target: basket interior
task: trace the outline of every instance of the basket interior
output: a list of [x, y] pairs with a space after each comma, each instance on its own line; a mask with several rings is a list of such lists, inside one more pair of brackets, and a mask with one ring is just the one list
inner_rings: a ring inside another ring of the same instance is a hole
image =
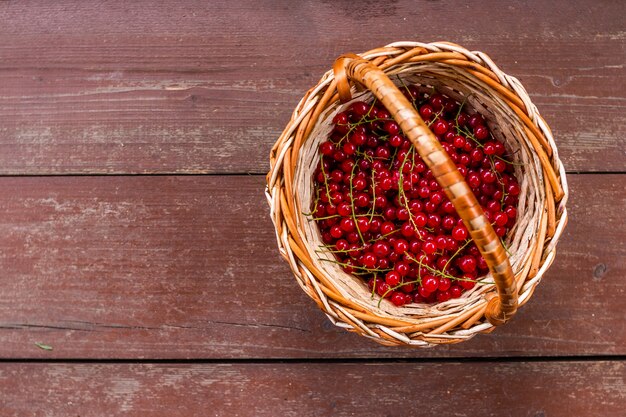
[[[546, 197], [541, 164], [529, 143], [521, 120], [500, 97], [497, 92], [460, 68], [441, 63], [421, 62], [390, 67], [385, 72], [398, 87], [405, 85], [416, 85], [424, 92], [430, 92], [434, 89], [460, 102], [465, 102], [468, 111], [482, 114], [494, 136], [504, 143], [512, 157], [516, 176], [522, 189], [519, 197], [517, 222], [503, 242], [508, 250], [513, 271], [518, 278], [518, 291], [523, 287], [523, 270], [529, 263]], [[342, 296], [383, 317], [401, 318], [406, 321], [418, 323], [428, 319], [456, 313], [481, 301], [489, 294], [496, 291], [490, 274], [480, 279], [474, 289], [464, 292], [460, 298], [432, 305], [414, 303], [397, 307], [387, 300], [380, 301], [378, 295], [373, 296], [363, 280], [345, 272], [336, 263], [328, 262], [334, 260], [333, 254], [318, 251], [323, 244], [317, 223], [305, 214], [311, 211], [313, 192], [312, 176], [319, 158], [319, 144], [327, 139], [332, 128], [331, 120], [335, 114], [346, 109], [353, 101], [373, 101], [373, 95], [368, 91], [358, 91], [353, 87], [353, 100], [347, 104], [333, 103], [322, 114], [299, 154], [294, 179], [294, 189], [298, 190], [296, 205], [298, 228], [314, 263], [325, 274]]]

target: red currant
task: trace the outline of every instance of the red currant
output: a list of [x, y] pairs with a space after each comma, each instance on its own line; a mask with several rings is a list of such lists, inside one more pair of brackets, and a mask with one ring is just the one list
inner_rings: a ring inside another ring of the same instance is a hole
[[452, 231], [452, 238], [458, 241], [464, 241], [466, 240], [468, 236], [468, 232], [464, 225], [457, 225]]
[[397, 286], [400, 282], [401, 281], [401, 277], [399, 273], [395, 271], [391, 271], [387, 273], [385, 277], [385, 281], [389, 286], [393, 287]]
[[488, 130], [485, 126], [479, 125], [474, 128], [474, 134], [477, 139], [482, 140], [486, 139], [489, 135], [489, 131]]

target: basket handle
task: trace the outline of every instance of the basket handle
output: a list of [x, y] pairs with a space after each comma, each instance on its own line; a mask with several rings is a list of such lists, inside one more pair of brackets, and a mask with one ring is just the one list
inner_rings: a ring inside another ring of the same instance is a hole
[[350, 101], [351, 95], [349, 79], [360, 83], [373, 93], [375, 97], [383, 103], [416, 149], [420, 156], [431, 170], [435, 178], [451, 201], [489, 267], [497, 287], [498, 297], [489, 300], [484, 315], [492, 325], [500, 325], [508, 321], [516, 312], [518, 305], [518, 295], [513, 272], [506, 252], [473, 193], [447, 153], [411, 104], [381, 69], [364, 59], [352, 54], [340, 56], [335, 62], [333, 68], [339, 97], [342, 102]]

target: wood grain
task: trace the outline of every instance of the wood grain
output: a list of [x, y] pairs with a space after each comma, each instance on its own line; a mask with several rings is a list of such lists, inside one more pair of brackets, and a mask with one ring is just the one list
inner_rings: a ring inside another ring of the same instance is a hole
[[255, 364], [117, 364], [103, 365], [79, 364], [0, 364], [0, 409], [4, 414], [17, 417], [72, 416], [86, 417], [108, 415], [171, 417], [201, 415], [242, 417], [247, 416], [304, 416], [490, 416], [592, 416], [615, 417], [622, 416], [626, 395], [626, 367], [623, 362], [475, 363], [372, 363]]
[[[303, 294], [277, 252], [274, 231], [263, 194], [264, 178], [260, 176], [21, 177], [0, 177], [0, 342], [0, 356], [6, 358], [219, 358], [406, 357], [626, 355], [626, 327], [624, 240], [626, 235], [622, 220], [626, 204], [622, 175], [571, 175], [570, 223], [557, 251], [557, 260], [529, 303], [510, 324], [461, 345], [420, 351], [386, 348], [333, 327], [309, 298]], [[52, 352], [37, 348], [36, 341], [52, 346]]]
[[[296, 2], [281, 0], [125, 2], [60, 0], [0, 2], [0, 415], [20, 417], [81, 416], [370, 416], [622, 416], [626, 400], [626, 302], [624, 161], [626, 156], [625, 2], [621, 1], [556, 0], [509, 3], [487, 0], [474, 4], [408, 0], [351, 2], [343, 1]], [[386, 348], [334, 327], [302, 292], [277, 252], [260, 175], [185, 175], [266, 173], [269, 151], [298, 101], [342, 53], [363, 51], [398, 40], [448, 40], [488, 53], [504, 71], [519, 78], [552, 128], [567, 171], [610, 173], [605, 175], [571, 175], [570, 221], [553, 266], [531, 299], [510, 324], [464, 344], [420, 351]], [[88, 174], [175, 174], [102, 176]]]
[[623, 17], [626, 13], [626, 2], [540, 1], [504, 5], [496, 0], [452, 7], [443, 2], [419, 1], [361, 2], [357, 13], [351, 1], [327, 1], [298, 4], [289, 1], [193, 2], [164, 1], [152, 8], [140, 2], [61, 2], [0, 2], [0, 31], [0, 174], [133, 173], [261, 173], [267, 171], [269, 149], [287, 122], [296, 104], [340, 53], [364, 51], [397, 40], [449, 40], [487, 52], [506, 71], [519, 77], [552, 127], [568, 171], [624, 171], [626, 89], [623, 62], [625, 50]]

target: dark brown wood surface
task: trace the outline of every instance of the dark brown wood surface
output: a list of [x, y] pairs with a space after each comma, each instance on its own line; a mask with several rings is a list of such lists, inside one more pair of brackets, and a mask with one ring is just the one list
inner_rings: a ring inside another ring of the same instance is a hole
[[[304, 295], [276, 250], [275, 237], [263, 191], [264, 178], [257, 176], [24, 177], [0, 179], [0, 236], [0, 289], [0, 355], [19, 358], [244, 358], [494, 356], [626, 355], [625, 265], [622, 244], [626, 237], [621, 218], [626, 208], [621, 175], [586, 175], [571, 175], [570, 223], [559, 247], [558, 258], [533, 297], [511, 324], [496, 330], [497, 336], [480, 336], [462, 345], [417, 351], [382, 347], [330, 325], [314, 303]], [[34, 342], [51, 344], [53, 351], [39, 349]]]
[[13, 416], [26, 417], [56, 415], [90, 417], [105, 415], [184, 417], [201, 415], [242, 417], [283, 416], [287, 417], [356, 416], [534, 416], [622, 416], [626, 399], [624, 380], [626, 368], [622, 362], [593, 362], [511, 363], [486, 362], [472, 363], [315, 363], [303, 364], [281, 363], [250, 364], [12, 364], [5, 366], [0, 377], [0, 405]]
[[56, 1], [35, 5], [24, 2], [3, 2], [0, 11], [0, 151], [0, 174], [68, 173], [195, 173], [266, 172], [268, 152], [305, 90], [313, 86], [338, 55], [349, 51], [360, 52], [398, 40], [451, 41], [486, 52], [507, 72], [520, 78], [552, 127], [569, 171], [607, 171], [624, 169], [626, 112], [624, 58], [626, 53], [623, 17], [626, 13], [625, 2], [568, 1], [534, 2], [503, 5], [497, 1], [482, 1], [480, 5], [452, 5], [445, 2], [383, 1], [360, 1], [356, 11], [351, 2], [232, 1], [188, 2], [169, 0], [150, 6], [121, 2], [82, 2], [80, 8]]
[[[450, 415], [471, 416], [622, 416], [626, 407], [626, 280], [625, 250], [626, 74], [626, 3], [619, 1], [566, 0], [517, 2], [371, 1], [145, 1], [0, 1], [0, 416], [201, 415], [236, 416]], [[510, 324], [463, 344], [427, 350], [386, 348], [334, 327], [301, 291], [278, 254], [263, 189], [269, 151], [298, 101], [342, 53], [364, 51], [396, 40], [451, 41], [488, 53], [504, 71], [520, 79], [552, 128], [570, 181], [569, 222], [554, 264], [532, 298]]]

